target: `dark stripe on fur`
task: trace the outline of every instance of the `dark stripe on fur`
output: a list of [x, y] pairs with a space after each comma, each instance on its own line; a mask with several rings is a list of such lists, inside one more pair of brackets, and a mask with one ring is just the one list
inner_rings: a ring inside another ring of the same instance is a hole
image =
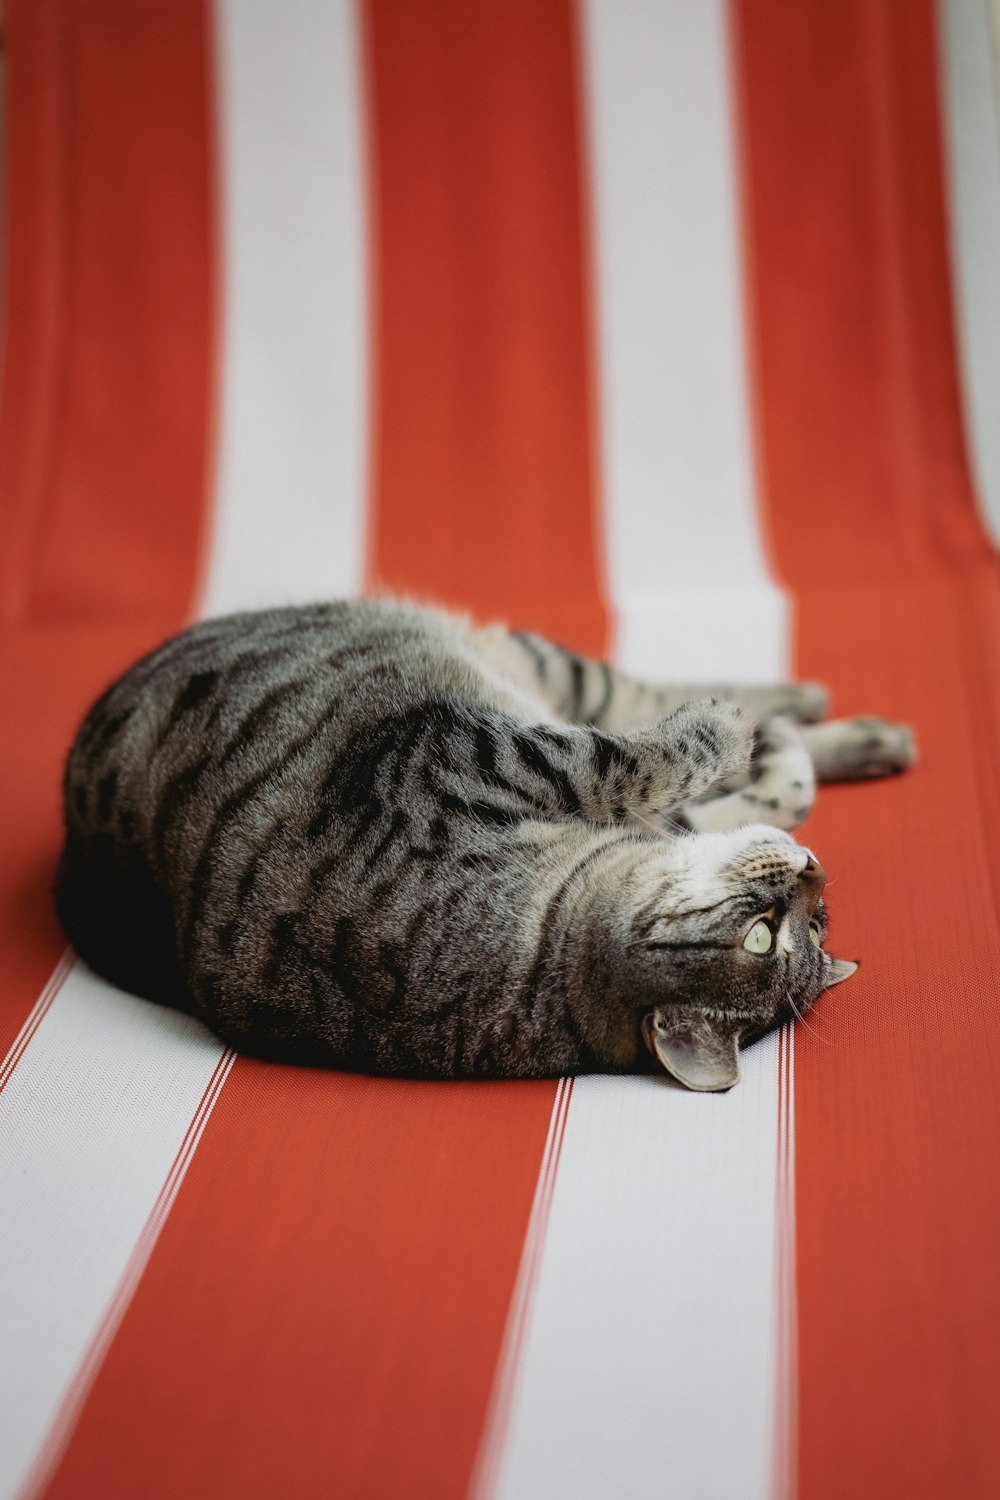
[[615, 738], [594, 729], [590, 736], [594, 765], [600, 780], [605, 781], [608, 777], [612, 767], [619, 769], [631, 778], [639, 777], [641, 768], [639, 760]]
[[571, 679], [571, 691], [570, 706], [568, 717], [571, 721], [581, 721], [584, 717], [585, 667], [583, 661], [575, 655], [567, 653]]
[[609, 666], [603, 661], [596, 664], [602, 675], [603, 687], [601, 701], [588, 717], [591, 723], [600, 724], [611, 704], [614, 692], [613, 678]]
[[525, 734], [513, 733], [512, 742], [516, 753], [524, 766], [550, 785], [556, 793], [562, 810], [578, 815], [581, 811], [580, 798], [566, 772], [550, 762], [537, 742]]
[[608, 845], [600, 844], [585, 855], [565, 874], [547, 903], [541, 919], [535, 959], [522, 987], [522, 1000], [529, 1002], [537, 997], [539, 982], [551, 963], [553, 956], [548, 950], [551, 937], [558, 915], [571, 889], [580, 876], [606, 852]]
[[517, 632], [512, 634], [512, 638], [518, 643], [533, 660], [540, 681], [545, 683], [548, 673], [548, 663], [546, 655], [534, 637], [526, 632]]

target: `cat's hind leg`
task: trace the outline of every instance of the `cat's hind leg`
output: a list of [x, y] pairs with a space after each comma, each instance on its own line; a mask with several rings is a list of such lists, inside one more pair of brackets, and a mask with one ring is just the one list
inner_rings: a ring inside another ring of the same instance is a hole
[[825, 687], [815, 682], [792, 683], [768, 685], [745, 684], [705, 691], [740, 705], [759, 723], [776, 716], [792, 719], [800, 724], [812, 724], [825, 719], [829, 704], [829, 695]]
[[913, 735], [908, 727], [872, 717], [860, 717], [800, 726], [799, 734], [811, 757], [817, 778], [822, 781], [866, 779], [894, 774], [911, 766], [916, 757]]
[[684, 806], [681, 817], [696, 831], [726, 831], [748, 822], [765, 822], [789, 831], [799, 826], [811, 812], [818, 781], [866, 779], [894, 774], [911, 766], [916, 756], [912, 733], [907, 727], [868, 717], [814, 724], [795, 724], [782, 717], [766, 720], [759, 728], [749, 776], [726, 788], [719, 794]]
[[820, 684], [808, 682], [770, 685], [655, 683], [642, 680], [607, 663], [568, 651], [543, 637], [527, 632], [510, 633], [503, 627], [495, 626], [473, 632], [480, 653], [551, 706], [553, 711], [568, 722], [594, 725], [614, 732], [651, 726], [689, 702], [713, 700], [737, 704], [758, 722], [778, 714], [806, 724], [825, 718], [829, 696]]

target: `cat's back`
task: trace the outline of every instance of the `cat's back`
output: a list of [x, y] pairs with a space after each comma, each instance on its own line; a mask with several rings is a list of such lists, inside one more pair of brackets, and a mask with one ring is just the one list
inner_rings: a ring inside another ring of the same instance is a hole
[[[92, 798], [103, 804], [123, 789], [118, 784], [127, 766], [167, 773], [176, 762], [197, 755], [229, 764], [266, 735], [278, 734], [294, 720], [337, 707], [341, 720], [362, 717], [385, 702], [399, 706], [408, 695], [417, 699], [445, 683], [455, 686], [454, 658], [461, 644], [447, 618], [393, 601], [366, 600], [338, 602], [241, 613], [202, 622], [175, 636], [131, 667], [99, 697], [82, 723], [67, 760], [67, 807], [71, 826], [85, 818]], [[100, 788], [93, 780], [98, 772], [108, 778]]]
[[179, 859], [181, 879], [187, 874], [185, 848], [222, 807], [265, 790], [257, 816], [274, 815], [288, 796], [308, 798], [340, 750], [388, 735], [423, 716], [430, 705], [446, 702], [459, 708], [485, 703], [544, 715], [498, 661], [494, 637], [453, 616], [389, 599], [326, 603], [232, 615], [199, 623], [168, 641], [130, 668], [99, 698], [84, 720], [67, 759], [63, 798], [69, 842], [102, 839], [137, 848], [156, 874]]
[[[163, 976], [164, 997], [178, 1004], [172, 934], [187, 902], [195, 900], [203, 867], [212, 851], [227, 843], [230, 856], [248, 865], [280, 835], [301, 840], [323, 809], [331, 767], [344, 766], [344, 753], [395, 733], [395, 725], [422, 718], [430, 700], [477, 698], [488, 692], [463, 622], [396, 601], [367, 600], [329, 603], [233, 615], [199, 623], [163, 644], [124, 673], [95, 703], [84, 720], [68, 755], [64, 780], [65, 843], [56, 883], [56, 902], [65, 928], [83, 957], [123, 986], [151, 994], [152, 974]], [[133, 953], [123, 932], [137, 935]]]

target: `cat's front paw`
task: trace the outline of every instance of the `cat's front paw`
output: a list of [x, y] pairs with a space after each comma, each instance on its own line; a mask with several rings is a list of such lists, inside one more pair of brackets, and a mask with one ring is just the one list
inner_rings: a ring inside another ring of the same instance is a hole
[[673, 752], [686, 762], [690, 772], [689, 796], [698, 796], [731, 779], [745, 777], [749, 771], [754, 741], [754, 724], [748, 714], [736, 704], [712, 699], [705, 699], [686, 704], [661, 723]]
[[800, 732], [813, 760], [817, 776], [824, 780], [850, 780], [882, 777], [898, 773], [910, 767], [917, 757], [913, 734], [909, 727], [873, 717], [863, 716], [803, 727]]

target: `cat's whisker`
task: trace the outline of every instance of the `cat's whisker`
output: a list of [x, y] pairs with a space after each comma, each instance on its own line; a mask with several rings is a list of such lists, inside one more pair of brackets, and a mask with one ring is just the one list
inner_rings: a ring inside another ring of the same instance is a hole
[[667, 836], [667, 832], [663, 825], [654, 823], [651, 819], [640, 813], [633, 814], [637, 821], [641, 824], [657, 837], [662, 838]]
[[666, 813], [658, 814], [661, 822], [656, 824], [644, 814], [636, 812], [632, 814], [634, 819], [650, 830], [653, 834], [660, 838], [668, 837], [670, 833], [679, 836], [687, 835], [692, 831]]
[[830, 1039], [822, 1037], [816, 1029], [808, 1024], [803, 1013], [799, 1010], [791, 996], [788, 996], [789, 1003], [796, 1017], [805, 1030], [815, 1037], [815, 1039], [824, 1045], [832, 1045]]

